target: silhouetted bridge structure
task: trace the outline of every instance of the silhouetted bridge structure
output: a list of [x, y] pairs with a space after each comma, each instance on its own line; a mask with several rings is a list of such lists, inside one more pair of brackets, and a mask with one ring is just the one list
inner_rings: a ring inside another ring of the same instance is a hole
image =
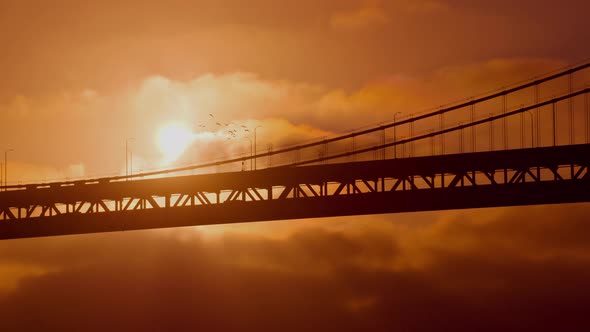
[[[590, 117], [586, 69], [589, 63], [459, 104], [332, 138], [258, 154], [193, 166], [133, 175], [50, 183], [5, 186], [0, 194], [0, 239], [8, 239], [43, 236], [292, 219], [473, 208], [582, 202], [590, 202]], [[568, 87], [565, 92], [545, 98], [540, 97], [539, 89], [548, 83], [552, 84], [563, 77]], [[229, 166], [226, 171], [216, 173], [162, 177], [167, 174]], [[267, 162], [267, 168], [239, 172], [235, 168], [250, 160]], [[500, 112], [479, 114], [475, 108], [500, 100]], [[528, 89], [534, 90], [534, 100], [525, 105], [516, 95]], [[525, 113], [530, 114], [530, 140], [526, 139]], [[574, 73], [584, 78], [581, 87], [574, 87]], [[517, 100], [517, 107], [507, 106], [508, 95]], [[421, 121], [427, 124], [421, 132], [415, 130]], [[394, 132], [393, 139], [388, 142], [386, 129]], [[396, 134], [403, 127], [408, 136], [403, 137]], [[560, 114], [568, 115], [564, 127], [558, 127], [564, 121]], [[499, 123], [502, 135], [496, 135]]]

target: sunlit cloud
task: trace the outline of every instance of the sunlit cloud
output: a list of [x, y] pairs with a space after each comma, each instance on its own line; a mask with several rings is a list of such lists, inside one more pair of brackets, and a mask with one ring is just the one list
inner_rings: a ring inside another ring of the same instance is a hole
[[[266, 79], [254, 74], [244, 73], [208, 74], [184, 81], [158, 76], [148, 77], [136, 86], [112, 95], [105, 95], [93, 90], [67, 91], [44, 97], [18, 96], [0, 106], [5, 121], [0, 126], [16, 121], [25, 124], [27, 130], [18, 126], [6, 126], [0, 132], [0, 137], [18, 138], [18, 144], [11, 144], [11, 180], [19, 182], [57, 178], [125, 174], [125, 139], [133, 137], [134, 141], [128, 146], [133, 156], [134, 173], [173, 165], [184, 165], [250, 154], [250, 140], [254, 143], [254, 128], [257, 128], [257, 152], [328, 136], [385, 121], [391, 121], [394, 113], [400, 111], [405, 116], [495, 89], [499, 86], [521, 81], [563, 66], [565, 62], [552, 59], [520, 58], [497, 58], [482, 62], [458, 66], [448, 66], [420, 75], [396, 74], [379, 77], [354, 90], [338, 89], [298, 82]], [[28, 165], [54, 171], [33, 171]], [[41, 141], [37, 135], [25, 135], [27, 131], [44, 136]], [[63, 130], [64, 124], [72, 124], [67, 131]], [[272, 164], [274, 160], [264, 160], [263, 164]], [[71, 165], [85, 165], [71, 170]], [[24, 155], [33, 160], [22, 161]], [[510, 103], [520, 102], [511, 98]]]
[[170, 123], [160, 128], [157, 135], [157, 145], [164, 157], [164, 161], [166, 164], [175, 160], [193, 143], [195, 136], [192, 132], [186, 125], [177, 123]]

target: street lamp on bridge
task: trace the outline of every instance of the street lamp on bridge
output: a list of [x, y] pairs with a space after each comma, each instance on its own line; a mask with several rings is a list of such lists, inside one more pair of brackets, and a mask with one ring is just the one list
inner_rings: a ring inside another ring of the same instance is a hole
[[5, 188], [4, 187], [5, 192], [7, 190], [6, 187], [8, 184], [8, 152], [12, 152], [15, 150], [13, 149], [9, 149], [4, 151], [4, 182]]
[[[127, 178], [130, 174], [130, 170], [131, 172], [131, 176], [133, 174], [132, 165], [133, 165], [132, 152], [129, 151], [129, 144], [130, 142], [134, 142], [136, 140], [133, 138], [127, 138], [126, 141], [126, 174]], [[131, 169], [130, 169], [129, 164], [131, 164]], [[129, 178], [125, 179], [128, 180], [128, 179]]]
[[[254, 148], [254, 156], [256, 156], [257, 152], [256, 153], [257, 139], [257, 130], [258, 128], [262, 128], [263, 127], [259, 125], [254, 128], [254, 144], [253, 142]], [[254, 170], [256, 170], [257, 166], [256, 164], [257, 158], [255, 158], [254, 161]]]
[[243, 138], [246, 139], [250, 142], [250, 170], [254, 169], [253, 168], [253, 142], [251, 138], [246, 136], [246, 137]]
[[396, 138], [396, 117], [399, 113], [400, 115], [403, 113], [399, 112], [395, 112], [393, 118], [393, 139], [394, 147], [393, 145], [394, 151], [394, 159], [398, 158], [397, 157], [397, 153]]

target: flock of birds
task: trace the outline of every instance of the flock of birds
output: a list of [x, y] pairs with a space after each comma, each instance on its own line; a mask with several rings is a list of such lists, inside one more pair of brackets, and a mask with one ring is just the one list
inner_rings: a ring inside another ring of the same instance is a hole
[[[245, 135], [251, 131], [247, 126], [243, 125], [239, 126], [233, 122], [225, 123], [220, 122], [215, 119], [214, 115], [210, 113], [209, 116], [211, 120], [214, 124], [212, 125], [218, 127], [219, 130], [225, 128], [224, 136], [226, 136], [228, 141], [235, 138], [239, 138], [246, 137]], [[197, 128], [201, 128], [207, 130], [209, 126], [203, 123], [199, 123]], [[219, 131], [214, 134], [218, 135]]]

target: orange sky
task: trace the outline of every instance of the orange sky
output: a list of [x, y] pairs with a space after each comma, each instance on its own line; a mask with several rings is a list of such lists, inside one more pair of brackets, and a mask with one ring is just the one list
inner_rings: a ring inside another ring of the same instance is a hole
[[[158, 148], [157, 133], [166, 124], [180, 124], [204, 136], [194, 141], [172, 166], [248, 152], [248, 141], [220, 137], [208, 113], [223, 121], [251, 126], [262, 125], [258, 139], [261, 148], [320, 137], [391, 119], [396, 110], [406, 115], [521, 81], [588, 58], [589, 2], [580, 0], [546, 1], [380, 0], [249, 0], [96, 1], [91, 3], [69, 0], [44, 1], [4, 0], [0, 4], [0, 149], [14, 148], [10, 155], [10, 182], [26, 182], [125, 173], [125, 139], [131, 136], [136, 171], [162, 167], [166, 158]], [[0, 320], [17, 330], [22, 313], [33, 309], [38, 320], [29, 320], [29, 328], [65, 329], [86, 320], [98, 330], [194, 330], [191, 326], [214, 330], [273, 330], [285, 325], [299, 328], [337, 326], [342, 330], [426, 329], [428, 321], [457, 330], [476, 327], [478, 322], [466, 321], [455, 313], [484, 314], [494, 331], [520, 322], [508, 308], [531, 307], [522, 313], [519, 327], [540, 324], [534, 317], [543, 316], [548, 324], [579, 321], [578, 304], [590, 304], [589, 288], [576, 276], [587, 276], [590, 256], [586, 204], [573, 207], [548, 207], [444, 212], [258, 224], [0, 242]], [[565, 309], [565, 316], [537, 315], [557, 306]], [[79, 321], [68, 318], [77, 309]]]

